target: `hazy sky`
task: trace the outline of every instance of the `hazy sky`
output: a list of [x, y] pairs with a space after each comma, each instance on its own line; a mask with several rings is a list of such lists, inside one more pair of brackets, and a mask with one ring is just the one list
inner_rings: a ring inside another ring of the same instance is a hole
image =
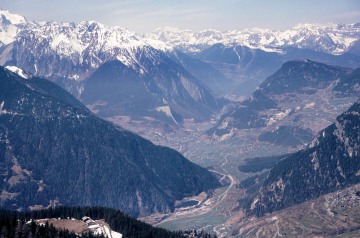
[[44, 21], [54, 20], [67, 22], [71, 21], [78, 22], [84, 20], [94, 20], [105, 24], [122, 26], [139, 33], [149, 32], [158, 27], [171, 26], [183, 29], [198, 30], [211, 28], [220, 30], [239, 29], [254, 27], [277, 29], [289, 28], [299, 23], [349, 23], [360, 22], [360, 0], [176, 0], [120, 0], [116, 1], [104, 0], [0, 0], [0, 8], [23, 15], [29, 19]]

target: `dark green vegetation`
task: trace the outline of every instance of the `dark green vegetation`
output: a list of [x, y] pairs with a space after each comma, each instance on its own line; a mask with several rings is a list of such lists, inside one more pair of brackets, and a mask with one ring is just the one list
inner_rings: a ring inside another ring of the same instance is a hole
[[332, 66], [321, 63], [308, 60], [303, 61], [291, 61], [286, 63], [282, 65], [281, 69], [276, 72], [276, 73], [269, 77], [260, 85], [260, 89], [267, 93], [278, 94], [294, 92], [299, 93], [310, 93], [312, 92], [307, 90], [307, 87], [322, 88], [346, 73], [347, 71], [346, 69]]
[[252, 177], [247, 178], [239, 183], [238, 187], [245, 190], [247, 195], [243, 198], [242, 199], [242, 203], [246, 204], [256, 195], [260, 188], [263, 183], [267, 177], [268, 173], [269, 172], [265, 172], [258, 175], [250, 176]]
[[175, 207], [177, 208], [182, 208], [196, 205], [200, 202], [196, 200], [189, 200], [191, 201], [187, 201], [180, 204]]
[[[111, 229], [122, 234], [124, 238], [152, 238], [150, 237], [159, 238], [165, 237], [167, 238], [190, 237], [191, 232], [196, 235], [192, 237], [205, 238], [216, 238], [216, 236], [203, 231], [181, 231], [173, 232], [161, 228], [157, 228], [143, 222], [137, 220], [117, 210], [113, 209], [98, 207], [55, 207], [57, 208], [27, 212], [17, 212], [0, 209], [0, 237], [11, 238], [24, 237], [22, 238], [42, 237], [55, 238], [60, 237], [69, 238], [78, 237], [80, 236], [66, 229], [57, 229], [51, 224], [46, 223], [44, 227], [36, 224], [35, 220], [48, 218], [65, 219], [74, 218], [78, 220], [85, 216], [91, 217], [94, 220], [104, 220], [109, 225]], [[80, 235], [85, 238], [103, 238], [107, 237], [103, 235], [95, 235], [89, 232], [86, 232]]]
[[250, 158], [246, 158], [244, 161], [245, 163], [239, 166], [238, 167], [239, 171], [246, 173], [254, 173], [259, 172], [265, 169], [269, 169], [273, 167], [277, 163], [281, 160], [287, 157], [289, 155], [282, 155], [278, 156], [270, 156], [262, 157]]
[[27, 209], [31, 206], [36, 205], [46, 207], [50, 204], [75, 205], [99, 205], [119, 209], [134, 216], [160, 211], [165, 212], [173, 210], [175, 201], [219, 186], [217, 179], [208, 171], [190, 162], [177, 152], [168, 148], [157, 146], [146, 140], [132, 133], [96, 117], [68, 93], [46, 80], [37, 78], [26, 80], [0, 67], [0, 153], [1, 187], [0, 206], [12, 209]]
[[295, 147], [300, 145], [304, 145], [312, 139], [313, 135], [309, 129], [304, 129], [300, 127], [292, 126], [282, 126], [270, 131], [266, 131], [262, 133], [259, 137], [259, 140], [268, 142], [279, 145]]
[[263, 184], [258, 195], [248, 205], [248, 212], [259, 216], [297, 204], [301, 203], [320, 196], [320, 195], [332, 192], [360, 182], [360, 103], [356, 102], [350, 109], [339, 116], [334, 124], [331, 125], [319, 133], [317, 137], [312, 141], [308, 147], [294, 154], [279, 162], [270, 172], [267, 178]]
[[351, 95], [358, 92], [360, 85], [360, 68], [359, 68], [355, 70], [349, 75], [344, 76], [334, 88], [334, 91], [338, 92], [341, 95]]
[[[76, 235], [66, 230], [58, 230], [48, 224], [45, 226], [39, 226], [34, 222], [30, 224], [26, 224], [25, 222], [31, 220], [35, 220], [47, 218], [59, 218], [63, 219], [74, 218], [80, 220], [83, 216], [88, 216], [95, 220], [104, 219], [106, 223], [108, 223], [111, 229], [120, 233], [126, 238], [135, 237], [183, 237], [180, 232], [171, 232], [161, 228], [155, 228], [150, 225], [130, 217], [117, 210], [98, 207], [58, 207], [56, 208], [23, 213], [13, 212], [5, 210], [0, 210], [0, 230], [5, 237], [79, 237]], [[101, 235], [98, 236], [88, 233], [81, 237], [105, 237]]]

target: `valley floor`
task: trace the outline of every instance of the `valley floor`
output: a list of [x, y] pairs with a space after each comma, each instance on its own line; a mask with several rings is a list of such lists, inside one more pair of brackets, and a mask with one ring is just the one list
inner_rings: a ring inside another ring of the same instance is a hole
[[203, 229], [207, 231], [216, 233], [220, 237], [227, 237], [231, 234], [233, 225], [228, 225], [226, 221], [233, 216], [239, 204], [239, 199], [244, 195], [244, 191], [237, 186], [239, 182], [252, 175], [240, 172], [237, 167], [243, 162], [245, 158], [289, 153], [289, 152], [297, 150], [269, 144], [264, 144], [256, 139], [261, 130], [245, 130], [241, 131], [236, 136], [223, 141], [211, 139], [210, 137], [204, 136], [204, 132], [212, 125], [208, 123], [193, 124], [189, 122], [184, 129], [171, 132], [158, 130], [148, 131], [148, 127], [129, 121], [124, 125], [124, 121], [118, 122], [117, 123], [128, 129], [136, 132], [155, 143], [173, 148], [179, 151], [186, 157], [192, 161], [216, 173], [223, 175], [229, 181], [229, 185], [217, 189], [204, 200], [197, 205], [183, 208], [177, 208], [174, 213], [168, 214], [154, 214], [140, 219], [155, 225], [172, 230]]
[[[256, 174], [239, 172], [238, 166], [244, 163], [246, 158], [280, 155], [298, 151], [301, 147], [289, 147], [272, 144], [258, 140], [259, 135], [263, 132], [264, 128], [256, 129], [235, 130], [234, 135], [224, 140], [215, 139], [205, 135], [206, 131], [214, 125], [216, 119], [210, 122], [196, 123], [189, 121], [185, 122], [184, 127], [180, 129], [175, 128], [153, 127], [151, 120], [148, 124], [125, 117], [107, 118], [118, 125], [135, 132], [157, 144], [170, 147], [177, 150], [190, 160], [217, 173], [221, 174], [229, 180], [229, 185], [217, 189], [203, 199], [187, 198], [187, 201], [195, 200], [200, 202], [195, 205], [177, 208], [173, 214], [155, 214], [141, 219], [154, 225], [172, 230], [203, 229], [207, 231], [216, 233], [219, 237], [257, 237], [281, 237], [283, 233], [295, 234], [293, 230], [285, 230], [283, 221], [288, 221], [279, 215], [261, 220], [245, 220], [241, 210], [239, 213], [239, 201], [245, 193], [238, 185], [241, 181]], [[332, 122], [336, 116], [333, 111], [329, 112], [325, 111], [324, 115], [316, 114], [307, 116], [310, 122], [322, 119], [322, 123], [314, 124], [317, 128], [312, 128], [315, 132], [324, 128]], [[317, 99], [317, 103], [322, 102], [322, 107], [336, 107], [339, 112], [346, 110], [350, 104], [340, 99], [329, 102]], [[305, 228], [294, 235], [306, 237], [312, 232], [309, 228]], [[337, 234], [335, 226], [328, 228], [329, 234]], [[345, 228], [348, 233], [350, 227], [357, 227], [352, 225]], [[249, 227], [249, 223], [260, 224]], [[263, 224], [267, 224], [265, 228], [259, 229]], [[326, 226], [326, 217], [324, 221]]]

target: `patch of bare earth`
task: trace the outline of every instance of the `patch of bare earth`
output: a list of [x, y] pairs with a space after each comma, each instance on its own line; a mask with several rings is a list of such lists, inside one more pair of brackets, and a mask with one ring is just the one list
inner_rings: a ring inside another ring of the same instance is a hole
[[55, 228], [60, 229], [66, 229], [72, 232], [74, 232], [78, 234], [82, 233], [87, 230], [87, 225], [81, 220], [60, 219], [47, 219], [45, 220], [39, 220], [38, 223], [41, 222], [45, 222], [47, 221], [50, 225], [52, 224]]

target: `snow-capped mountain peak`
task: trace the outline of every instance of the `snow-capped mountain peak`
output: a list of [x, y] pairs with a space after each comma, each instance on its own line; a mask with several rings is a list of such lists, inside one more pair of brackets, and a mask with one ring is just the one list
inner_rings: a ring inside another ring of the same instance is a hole
[[95, 47], [99, 50], [108, 50], [114, 48], [130, 49], [133, 48], [142, 47], [146, 45], [136, 34], [124, 28], [118, 27], [110, 27], [94, 21], [83, 21], [78, 24], [74, 23], [61, 23], [51, 22], [46, 24], [39, 28], [33, 30], [29, 33], [35, 34], [39, 39], [41, 35], [49, 39], [51, 48], [61, 54], [68, 56], [72, 54], [83, 54], [86, 49]]
[[[146, 55], [151, 55], [156, 58], [156, 49], [166, 49], [165, 43], [157, 42], [158, 47], [155, 49], [149, 44], [154, 42], [154, 40], [148, 43], [135, 33], [128, 30], [128, 29], [115, 26], [110, 27], [94, 21], [85, 21], [78, 23], [68, 23], [48, 22], [22, 31], [18, 36], [14, 46], [18, 48], [18, 52], [25, 54], [29, 53], [34, 56], [34, 59], [47, 59], [53, 62], [52, 56], [56, 55], [62, 63], [66, 63], [69, 67], [57, 69], [58, 65], [52, 65], [50, 68], [48, 62], [42, 62], [41, 67], [35, 62], [30, 64], [26, 63], [29, 68], [25, 69], [32, 74], [37, 75], [60, 77], [65, 77], [80, 80], [87, 76], [91, 72], [107, 61], [116, 59], [122, 62], [123, 64], [141, 72], [146, 72], [140, 62], [141, 55], [146, 52]], [[11, 61], [13, 55], [6, 55], [10, 58], [6, 61]], [[72, 70], [75, 65], [76, 71]], [[27, 51], [31, 49], [31, 53]]]
[[280, 48], [292, 47], [299, 48], [304, 48], [326, 53], [337, 55], [345, 53], [355, 44], [360, 40], [360, 24], [330, 24], [324, 25], [307, 23], [305, 24], [299, 24], [290, 29], [284, 30], [274, 30], [258, 28], [252, 28], [241, 30], [224, 31], [210, 30], [206, 30], [195, 32], [166, 27], [157, 29], [151, 33], [147, 34], [146, 37], [163, 41], [168, 44], [178, 49], [190, 52], [198, 52], [214, 44], [219, 43], [227, 45], [240, 45], [247, 46], [251, 48], [260, 49], [267, 51], [278, 52]]
[[16, 38], [19, 33], [24, 29], [28, 29], [33, 27], [33, 26], [37, 25], [37, 23], [30, 21], [28, 21], [25, 17], [15, 14], [8, 12], [10, 11], [4, 10], [0, 10], [0, 46], [9, 44], [13, 42]]
[[25, 24], [27, 23], [27, 20], [23, 16], [16, 14], [10, 13], [9, 11], [0, 9], [0, 21], [3, 23], [7, 22], [8, 23], [16, 25]]

